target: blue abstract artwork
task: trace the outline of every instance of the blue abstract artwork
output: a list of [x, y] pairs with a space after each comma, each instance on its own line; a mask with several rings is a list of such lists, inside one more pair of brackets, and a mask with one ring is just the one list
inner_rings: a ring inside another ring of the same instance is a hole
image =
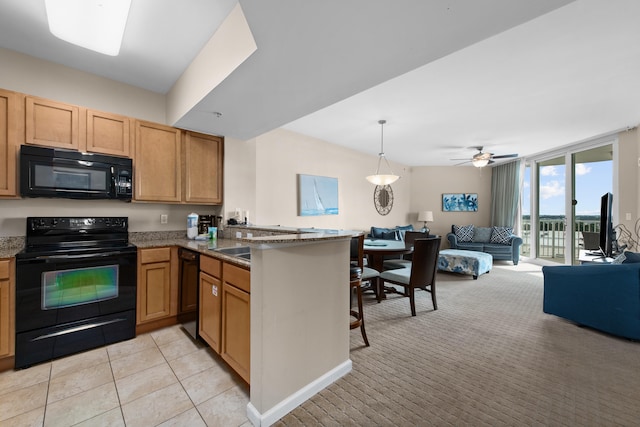
[[338, 215], [338, 178], [298, 174], [298, 216]]
[[442, 195], [442, 210], [446, 212], [476, 212], [478, 209], [478, 197], [477, 193], [446, 193]]

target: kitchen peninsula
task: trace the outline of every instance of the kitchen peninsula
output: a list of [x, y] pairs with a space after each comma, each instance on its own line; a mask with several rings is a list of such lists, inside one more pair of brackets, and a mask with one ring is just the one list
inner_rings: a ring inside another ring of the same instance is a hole
[[[231, 226], [224, 230], [224, 238], [216, 242], [179, 240], [175, 244], [250, 268], [250, 402], [247, 409], [247, 415], [254, 425], [270, 425], [312, 396], [351, 370], [349, 355], [349, 314], [348, 279], [350, 240], [354, 232], [348, 231], [263, 227]], [[251, 247], [251, 261], [225, 254], [217, 250], [242, 245]], [[154, 246], [159, 241], [134, 241], [140, 247]]]

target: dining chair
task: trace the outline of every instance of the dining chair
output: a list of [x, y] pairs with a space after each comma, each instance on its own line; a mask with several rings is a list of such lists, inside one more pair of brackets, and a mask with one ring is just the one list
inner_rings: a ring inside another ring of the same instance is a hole
[[379, 279], [380, 283], [379, 287], [384, 287], [384, 283], [387, 282], [404, 287], [403, 295], [409, 297], [412, 316], [416, 316], [415, 299], [415, 292], [416, 288], [424, 290], [430, 293], [434, 309], [437, 310], [436, 291], [436, 281], [437, 265], [441, 240], [440, 237], [427, 238], [414, 240], [413, 260], [410, 267], [388, 270], [381, 273]]
[[362, 270], [362, 275], [361, 279], [362, 283], [367, 285], [363, 286], [363, 291], [373, 291], [378, 299], [378, 286], [379, 272], [372, 268], [364, 265], [364, 242], [365, 236], [362, 234], [351, 239], [351, 263], [356, 266], [360, 267]]
[[[384, 270], [395, 269], [410, 267], [413, 256], [412, 252], [404, 255], [398, 259], [388, 259], [383, 262], [383, 266]], [[414, 242], [418, 238], [426, 238], [429, 236], [427, 234], [420, 231], [406, 231], [404, 234], [404, 241], [406, 249], [412, 250]]]

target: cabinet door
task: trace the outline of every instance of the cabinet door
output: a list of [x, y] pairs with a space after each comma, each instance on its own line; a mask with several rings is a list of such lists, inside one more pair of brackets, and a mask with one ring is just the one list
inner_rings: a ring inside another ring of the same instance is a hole
[[222, 285], [220, 280], [206, 273], [201, 272], [199, 282], [200, 295], [199, 304], [199, 336], [204, 339], [216, 353], [220, 353], [221, 342], [220, 338], [221, 334], [221, 313]]
[[170, 273], [170, 262], [144, 264], [140, 266], [140, 279], [138, 283], [138, 309], [137, 311], [138, 323], [159, 319], [171, 316], [171, 296]]
[[181, 130], [171, 127], [148, 122], [136, 121], [134, 166], [136, 178], [134, 182], [135, 200], [146, 201], [181, 202], [181, 167], [180, 154]]
[[225, 263], [223, 267], [222, 327], [222, 339], [221, 356], [248, 384], [250, 381], [250, 293], [242, 289], [249, 290], [250, 272], [232, 265]]
[[17, 141], [18, 135], [19, 123], [18, 104], [19, 98], [16, 93], [4, 90], [0, 90], [0, 196], [17, 196], [16, 179], [16, 167], [17, 161], [16, 150], [19, 145]]
[[165, 247], [160, 248], [138, 249], [138, 263], [137, 324], [168, 317], [175, 314], [172, 304], [171, 248]]
[[13, 275], [14, 267], [13, 260], [0, 260], [0, 358], [14, 355], [14, 338], [15, 334], [14, 325], [14, 309], [15, 305], [13, 293], [14, 291]]
[[130, 119], [125, 116], [91, 110], [87, 110], [86, 116], [87, 122], [87, 151], [97, 153], [129, 157], [131, 155], [130, 142], [131, 138], [130, 131], [131, 133]]
[[45, 146], [78, 150], [80, 146], [79, 133], [79, 122], [80, 110], [78, 106], [71, 105], [35, 97], [27, 96], [25, 106], [25, 128], [26, 144], [39, 145]]
[[185, 181], [184, 201], [191, 203], [221, 204], [223, 191], [223, 138], [191, 132], [186, 132], [184, 149], [185, 165], [184, 169]]

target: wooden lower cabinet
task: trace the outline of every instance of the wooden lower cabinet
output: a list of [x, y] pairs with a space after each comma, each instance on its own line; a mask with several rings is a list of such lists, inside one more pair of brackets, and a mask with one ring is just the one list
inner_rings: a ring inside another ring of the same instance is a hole
[[222, 283], [221, 279], [222, 271], [222, 263], [220, 260], [206, 256], [200, 256], [200, 263], [199, 290], [199, 304], [198, 333], [201, 338], [206, 341], [215, 352], [220, 354], [221, 342], [221, 315]]
[[249, 384], [250, 382], [250, 281], [250, 271], [238, 267], [224, 262], [223, 267], [222, 306], [222, 345], [220, 353], [223, 359]]
[[172, 256], [173, 248], [163, 247], [161, 248], [138, 249], [137, 320], [138, 325], [143, 323], [171, 317], [177, 315], [177, 284], [173, 276], [175, 268], [171, 268], [176, 257]]
[[15, 308], [14, 293], [15, 261], [12, 257], [11, 259], [1, 259], [0, 262], [0, 358], [13, 356], [14, 352], [14, 340], [15, 334], [14, 319], [15, 317], [14, 312]]
[[222, 289], [222, 283], [219, 279], [200, 271], [199, 287], [200, 291], [200, 304], [198, 328], [199, 335], [216, 353], [220, 353], [221, 347], [221, 311]]

